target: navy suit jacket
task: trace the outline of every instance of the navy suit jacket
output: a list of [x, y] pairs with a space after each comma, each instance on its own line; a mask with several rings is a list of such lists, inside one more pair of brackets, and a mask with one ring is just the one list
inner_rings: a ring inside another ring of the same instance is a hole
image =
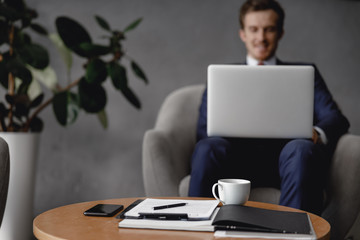
[[[350, 125], [347, 119], [341, 112], [328, 89], [320, 73], [314, 64], [283, 62], [277, 59], [277, 65], [312, 65], [315, 69], [314, 109], [314, 116], [313, 125], [318, 127], [322, 129], [325, 133], [328, 140], [327, 146], [331, 152], [335, 149], [336, 144], [338, 140], [342, 135], [348, 131]], [[197, 141], [207, 137], [207, 90], [206, 88], [203, 94], [202, 101], [200, 108], [200, 113], [198, 121], [197, 130]], [[236, 103], [233, 104], [234, 108], [236, 107]]]

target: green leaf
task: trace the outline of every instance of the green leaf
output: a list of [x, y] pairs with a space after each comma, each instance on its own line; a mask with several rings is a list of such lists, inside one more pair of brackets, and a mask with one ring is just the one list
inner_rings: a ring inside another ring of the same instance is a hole
[[6, 89], [8, 88], [8, 70], [7, 72], [5, 61], [0, 61], [0, 81], [2, 86]]
[[31, 24], [30, 25], [31, 29], [38, 33], [42, 35], [48, 35], [48, 33], [46, 29], [42, 26], [38, 24], [34, 23], [33, 23]]
[[55, 94], [53, 101], [53, 110], [55, 114], [57, 121], [63, 126], [73, 123], [76, 119], [78, 115], [79, 109], [79, 103], [77, 95], [68, 91], [65, 91]]
[[5, 106], [4, 103], [1, 102], [0, 105], [0, 117], [1, 121], [3, 120], [4, 116], [7, 116], [9, 111], [8, 110]]
[[31, 101], [29, 108], [34, 108], [40, 105], [44, 98], [44, 94], [39, 94], [41, 95], [38, 95], [35, 99]]
[[132, 30], [138, 26], [142, 20], [142, 18], [140, 18], [136, 20], [127, 26], [123, 32], [125, 33], [131, 30]]
[[82, 43], [91, 43], [92, 41], [90, 36], [84, 27], [77, 22], [67, 17], [62, 16], [64, 17], [58, 17], [56, 20], [56, 25], [57, 31], [66, 46], [77, 54], [83, 57], [87, 57], [81, 49], [79, 49], [79, 45]]
[[108, 31], [111, 31], [110, 27], [106, 20], [100, 16], [96, 15], [95, 18], [98, 24], [104, 29]]
[[118, 64], [119, 63], [112, 61], [114, 62], [109, 63], [107, 67], [108, 71], [108, 73], [110, 76], [112, 80], [112, 82], [115, 88], [119, 90], [127, 87], [127, 80], [126, 69], [122, 66]]
[[46, 68], [49, 64], [50, 58], [49, 60], [49, 55], [46, 49], [43, 47], [39, 45], [35, 44], [29, 44], [22, 47], [24, 48], [19, 49], [19, 54], [21, 58], [25, 62], [32, 66], [33, 67], [38, 69], [42, 69]]
[[8, 1], [8, 3], [4, 4], [0, 4], [0, 16], [4, 16], [7, 19], [14, 22], [15, 21], [21, 18], [22, 14], [18, 11], [12, 6], [6, 6], [12, 1]]
[[28, 117], [29, 113], [29, 108], [25, 105], [27, 104], [22, 103], [19, 103], [15, 104], [15, 107], [14, 116], [20, 120], [24, 118]]
[[51, 40], [58, 50], [63, 60], [64, 61], [68, 71], [70, 71], [72, 64], [72, 56], [71, 51], [67, 48], [62, 40], [58, 34], [54, 33], [49, 35], [49, 39]]
[[[30, 84], [26, 92], [25, 93], [29, 96], [30, 100], [34, 100], [37, 97], [43, 92], [39, 82], [35, 80], [34, 81], [34, 77]], [[16, 82], [18, 82], [18, 79], [16, 79]], [[19, 90], [16, 91], [19, 92]]]
[[106, 93], [104, 89], [101, 85], [97, 84], [90, 84], [84, 79], [86, 78], [82, 78], [79, 84], [78, 88], [80, 100], [80, 105], [86, 112], [93, 113], [97, 113], [102, 110], [103, 110], [106, 105], [107, 100], [106, 95]]
[[78, 114], [80, 110], [79, 96], [77, 94], [70, 92], [68, 94], [67, 117], [67, 125], [72, 124], [77, 118]]
[[107, 129], [108, 127], [108, 119], [105, 109], [104, 109], [99, 112], [97, 114], [99, 120], [104, 129]]
[[14, 112], [14, 117], [15, 115], [18, 119], [22, 119], [23, 117], [27, 117], [29, 113], [29, 107], [31, 103], [31, 101], [27, 95], [25, 93], [21, 92], [17, 94], [12, 96], [8, 95], [8, 94], [5, 96], [7, 101], [15, 105]]
[[105, 55], [109, 53], [111, 49], [108, 47], [90, 43], [86, 42], [82, 43], [78, 46], [78, 49], [82, 52], [83, 56], [88, 57], [86, 58], [101, 56], [101, 55]]
[[28, 83], [22, 82], [18, 88], [17, 90], [17, 94], [22, 94], [27, 95], [30, 84]]
[[22, 15], [21, 22], [21, 28], [24, 29], [30, 26], [31, 22], [31, 18], [26, 16], [27, 17], [23, 17]]
[[69, 92], [66, 91], [62, 92], [55, 94], [53, 101], [53, 105], [52, 103], [54, 113], [57, 120], [62, 126], [66, 126], [67, 124], [67, 113], [68, 93]]
[[14, 38], [14, 49], [17, 50], [23, 48], [24, 46], [32, 43], [31, 37], [27, 33], [23, 32], [16, 28], [15, 27]]
[[5, 100], [10, 104], [15, 104], [15, 96], [7, 94], [5, 94]]
[[42, 120], [40, 118], [36, 117], [35, 118], [34, 117], [30, 123], [30, 131], [33, 132], [41, 132], [43, 130], [44, 124]]
[[106, 80], [107, 76], [107, 74], [106, 63], [100, 59], [98, 58], [91, 60], [87, 65], [86, 69], [86, 73], [85, 77], [88, 83], [92, 84], [93, 83], [101, 84], [102, 82]]
[[[6, 23], [1, 18], [0, 20], [0, 45], [1, 45], [7, 41], [8, 37], [7, 34], [8, 36], [8, 27]], [[0, 15], [1, 17], [1, 12]]]
[[133, 71], [139, 78], [143, 79], [146, 84], [148, 83], [148, 80], [145, 74], [137, 63], [133, 61], [131, 61], [131, 67]]
[[5, 131], [8, 129], [6, 129], [6, 125], [4, 119], [5, 121], [6, 115], [7, 117], [9, 112], [8, 110], [3, 103], [0, 103], [0, 123], [4, 132]]
[[36, 69], [28, 65], [27, 68], [30, 70], [33, 77], [33, 82], [39, 82], [41, 83], [49, 89], [53, 91], [56, 91], [58, 82], [57, 78], [56, 73], [53, 68], [49, 66], [46, 68], [42, 70]]
[[125, 97], [132, 105], [138, 109], [141, 109], [141, 104], [138, 98], [133, 92], [130, 88], [126, 87], [126, 88], [121, 89], [121, 91]]
[[32, 80], [32, 75], [30, 71], [30, 70], [27, 69], [25, 65], [20, 62], [19, 60], [15, 59], [10, 59], [10, 60], [7, 64], [7, 68], [10, 72], [14, 74], [15, 77], [17, 77], [27, 84], [30, 84]]
[[26, 7], [24, 0], [4, 0], [4, 2], [7, 6], [11, 7], [16, 10], [20, 12], [21, 12], [25, 11]]
[[120, 65], [116, 62], [112, 62], [108, 64], [108, 72], [112, 80], [113, 84], [116, 89], [120, 90], [126, 99], [133, 105], [140, 110], [141, 106], [140, 102], [137, 97], [133, 92], [128, 86], [127, 82], [126, 69], [122, 66]]

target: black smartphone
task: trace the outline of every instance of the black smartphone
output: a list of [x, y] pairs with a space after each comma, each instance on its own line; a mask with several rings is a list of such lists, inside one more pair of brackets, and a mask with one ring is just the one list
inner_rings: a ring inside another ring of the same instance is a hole
[[89, 209], [84, 212], [84, 215], [88, 216], [92, 216], [109, 217], [114, 216], [115, 214], [123, 209], [123, 205], [107, 204], [98, 204], [93, 207]]

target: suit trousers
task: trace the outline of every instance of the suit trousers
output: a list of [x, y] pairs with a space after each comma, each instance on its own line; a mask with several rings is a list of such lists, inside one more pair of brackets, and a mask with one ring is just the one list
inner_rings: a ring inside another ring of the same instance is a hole
[[323, 192], [329, 165], [329, 158], [324, 145], [316, 144], [309, 140], [305, 139], [282, 140], [276, 139], [252, 139], [209, 137], [201, 140], [197, 143], [192, 157], [189, 196], [204, 197], [212, 197], [211, 189], [213, 184], [220, 179], [227, 178], [238, 178], [250, 180], [252, 188], [263, 187], [273, 187], [281, 190], [280, 201], [280, 205], [288, 206], [307, 211], [317, 214], [321, 213], [323, 206]]

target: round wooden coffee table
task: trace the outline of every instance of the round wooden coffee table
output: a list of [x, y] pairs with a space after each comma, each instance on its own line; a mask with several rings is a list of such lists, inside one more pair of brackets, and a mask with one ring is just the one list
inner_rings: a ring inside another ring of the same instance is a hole
[[[123, 204], [125, 208], [139, 198], [122, 198], [87, 202], [68, 205], [53, 209], [45, 212], [39, 215], [34, 219], [33, 226], [33, 231], [36, 238], [40, 240], [48, 240], [71, 239], [81, 240], [84, 239], [88, 240], [109, 239], [113, 240], [118, 239], [129, 239], [134, 240], [141, 239], [169, 239], [173, 240], [182, 239], [201, 239], [205, 240], [210, 239], [215, 239], [213, 232], [170, 231], [166, 230], [125, 229], [123, 228], [118, 228], [118, 224], [121, 220], [114, 217], [87, 217], [83, 215], [84, 211], [99, 203]], [[318, 239], [325, 240], [329, 239], [330, 235], [330, 226], [328, 222], [322, 218], [313, 214], [309, 213], [309, 215]], [[272, 204], [248, 201], [245, 205], [254, 207], [286, 211], [302, 211], [295, 209]], [[207, 199], [205, 198], [185, 198], [188, 199]]]

